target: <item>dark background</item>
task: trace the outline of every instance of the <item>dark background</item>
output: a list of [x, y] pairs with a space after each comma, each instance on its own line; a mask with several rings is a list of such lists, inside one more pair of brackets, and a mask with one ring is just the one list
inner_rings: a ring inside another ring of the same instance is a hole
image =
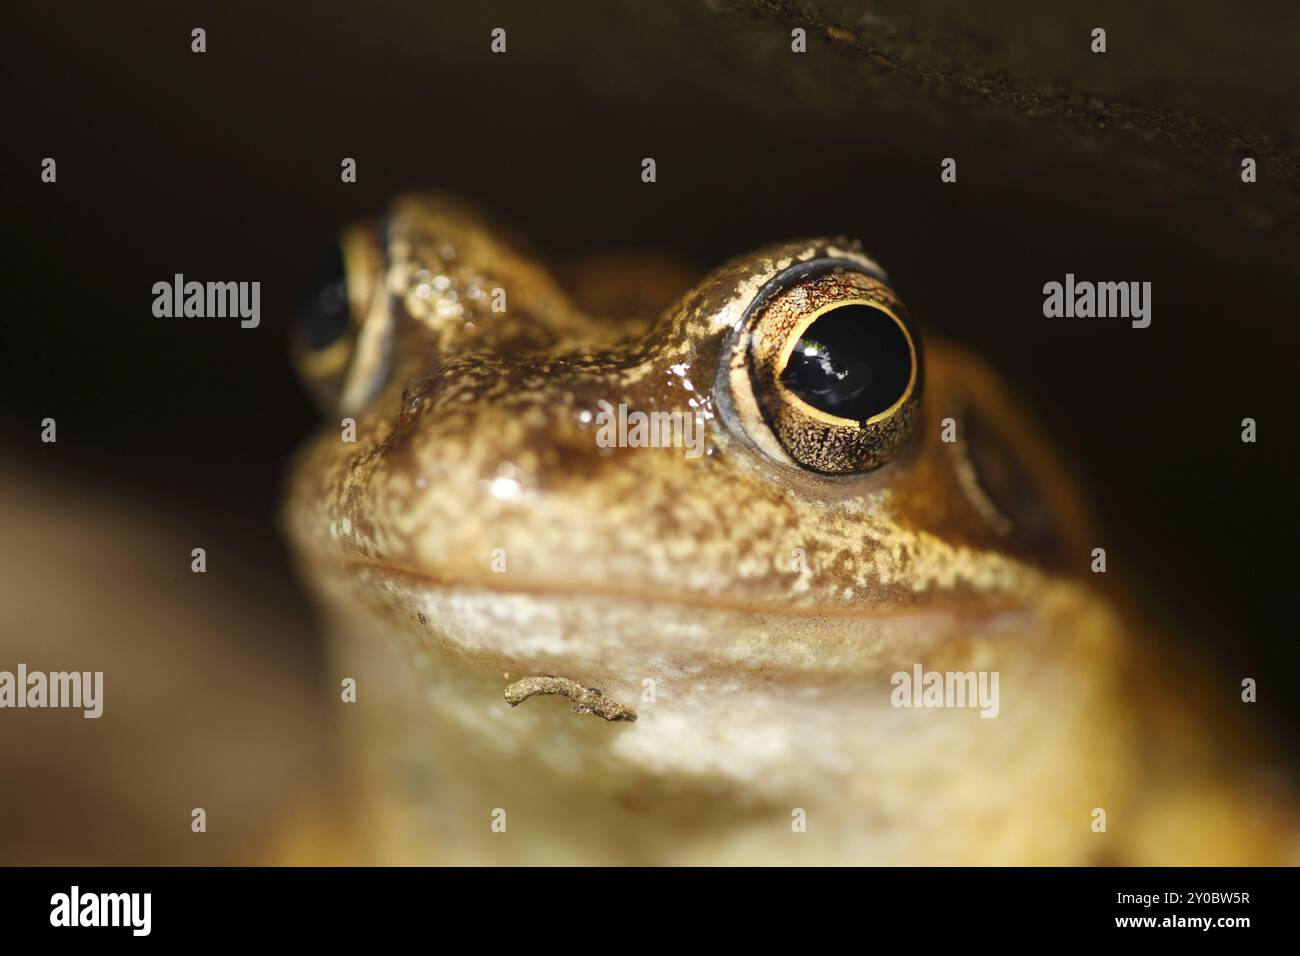
[[[529, 237], [543, 258], [634, 247], [675, 256], [703, 270], [762, 243], [807, 234], [855, 234], [880, 260], [923, 327], [963, 341], [995, 363], [1057, 438], [1101, 519], [1111, 581], [1137, 592], [1179, 645], [1227, 664], [1217, 688], [1234, 700], [1241, 674], [1260, 680], [1262, 713], [1295, 727], [1296, 378], [1296, 274], [1300, 264], [1299, 9], [1296, 4], [1068, 3], [842, 2], [387, 3], [8, 3], [4, 17], [3, 288], [6, 311], [0, 355], [0, 462], [85, 497], [111, 496], [203, 533], [238, 556], [224, 571], [259, 601], [278, 602], [301, 626], [239, 639], [284, 642], [305, 674], [318, 668], [309, 603], [291, 574], [275, 524], [286, 458], [316, 421], [287, 359], [294, 307], [341, 224], [377, 213], [397, 191], [431, 186], [472, 197]], [[236, 320], [154, 319], [151, 285], [178, 272], [194, 278], [262, 281], [262, 327], [243, 331]], [[1136, 331], [1125, 320], [1044, 319], [1041, 286], [1072, 271], [1081, 279], [1153, 282], [1153, 325]], [[58, 452], [38, 441], [42, 417], [58, 419]], [[358, 159], [359, 183], [339, 183], [341, 157]], [[489, 53], [489, 30], [507, 28], [508, 54]], [[1107, 28], [1109, 53], [1088, 52], [1092, 27]], [[1242, 417], [1258, 419], [1259, 443], [1240, 443]], [[958, 159], [958, 183], [940, 183], [940, 159]], [[1240, 159], [1257, 158], [1258, 183], [1240, 182]], [[44, 156], [58, 160], [58, 184], [39, 182]], [[808, 53], [789, 52], [794, 26], [808, 29]], [[640, 183], [643, 156], [658, 160], [658, 183]], [[206, 28], [208, 52], [190, 53], [190, 29]]]

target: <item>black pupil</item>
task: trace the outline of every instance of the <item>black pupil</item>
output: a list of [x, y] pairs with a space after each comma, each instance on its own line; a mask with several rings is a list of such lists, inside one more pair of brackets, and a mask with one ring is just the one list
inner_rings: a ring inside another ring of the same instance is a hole
[[809, 326], [796, 344], [781, 375], [782, 383], [809, 405], [835, 416], [862, 422], [890, 408], [905, 392], [911, 377], [912, 357], [908, 341], [899, 324], [885, 312], [863, 304], [852, 304], [836, 308], [824, 314]]
[[314, 351], [324, 349], [336, 342], [346, 333], [348, 325], [348, 305], [345, 273], [341, 251], [336, 248], [322, 266], [312, 285], [312, 292], [302, 306], [300, 316], [301, 326], [309, 347]]

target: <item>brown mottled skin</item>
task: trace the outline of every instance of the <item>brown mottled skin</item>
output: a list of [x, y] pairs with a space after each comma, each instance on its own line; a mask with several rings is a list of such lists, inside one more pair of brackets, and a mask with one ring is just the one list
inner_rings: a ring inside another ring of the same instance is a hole
[[[1020, 408], [984, 364], [949, 344], [924, 338], [924, 388], [909, 440], [894, 460], [864, 474], [828, 477], [786, 460], [734, 387], [731, 369], [744, 366], [742, 325], [755, 298], [777, 274], [824, 258], [884, 278], [854, 241], [822, 239], [775, 244], [722, 265], [693, 287], [663, 266], [618, 290], [623, 263], [609, 259], [600, 280], [569, 282], [578, 300], [468, 208], [437, 196], [400, 198], [348, 265], [360, 340], [383, 361], [361, 362], [328, 425], [296, 460], [285, 517], [302, 569], [336, 622], [339, 674], [358, 678], [358, 700], [342, 717], [358, 767], [355, 858], [393, 862], [844, 862], [883, 863], [1267, 862], [1286, 857], [1272, 824], [1211, 773], [1200, 749], [1172, 770], [1151, 773], [1143, 743], [1154, 693], [1134, 685], [1137, 636], [1086, 579], [1093, 542], [1070, 482]], [[595, 433], [600, 401], [631, 408], [703, 414], [708, 453], [693, 461], [679, 448], [599, 448]], [[928, 670], [998, 670], [1000, 713], [893, 708], [890, 675], [918, 663]], [[547, 675], [578, 683], [636, 714], [636, 721], [598, 721], [546, 696], [509, 706], [502, 695], [514, 680]], [[622, 318], [587, 313], [584, 302], [635, 310], [659, 294], [657, 310]], [[508, 811], [507, 833], [490, 830], [495, 808]], [[355, 418], [356, 442], [340, 439], [342, 418]], [[1094, 807], [1107, 810], [1107, 832], [1093, 832]], [[807, 832], [791, 832], [794, 809], [806, 811]], [[943, 419], [954, 419], [958, 441], [942, 442]], [[494, 290], [505, 290], [505, 312], [492, 309]]]

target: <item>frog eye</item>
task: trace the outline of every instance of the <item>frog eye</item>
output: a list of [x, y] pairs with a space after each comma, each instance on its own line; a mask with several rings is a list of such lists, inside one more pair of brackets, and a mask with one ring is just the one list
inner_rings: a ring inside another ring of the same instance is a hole
[[326, 261], [318, 271], [312, 290], [300, 310], [301, 331], [307, 348], [312, 354], [319, 354], [340, 342], [349, 330], [349, 305], [347, 295], [347, 284], [342, 253], [337, 247], [327, 257]]
[[347, 231], [341, 244], [328, 255], [299, 310], [294, 350], [300, 373], [321, 404], [328, 408], [356, 410], [375, 393], [387, 372], [391, 358], [391, 319], [381, 297], [373, 295], [382, 257], [374, 230], [360, 227]]
[[760, 294], [744, 321], [731, 362], [731, 395], [743, 428], [755, 444], [774, 457], [822, 474], [843, 475], [865, 472], [883, 464], [899, 453], [913, 430], [921, 396], [922, 364], [919, 338], [901, 302], [881, 278], [839, 265], [816, 271], [805, 268], [794, 278]]

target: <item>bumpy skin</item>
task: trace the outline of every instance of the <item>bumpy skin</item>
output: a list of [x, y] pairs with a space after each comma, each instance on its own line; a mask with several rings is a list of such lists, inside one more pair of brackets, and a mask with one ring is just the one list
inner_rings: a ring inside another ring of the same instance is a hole
[[[1279, 851], [1268, 827], [1242, 823], [1238, 798], [1213, 783], [1184, 783], [1184, 769], [1142, 778], [1145, 693], [1131, 684], [1134, 636], [1108, 602], [1059, 568], [1087, 569], [1092, 544], [1070, 483], [1026, 418], [985, 366], [946, 343], [925, 340], [925, 385], [914, 434], [898, 458], [865, 475], [828, 478], [780, 460], [733, 386], [741, 324], [756, 295], [790, 266], [831, 257], [875, 274], [880, 269], [847, 239], [779, 243], [727, 263], [681, 295], [654, 321], [588, 316], [545, 271], [494, 234], [475, 212], [436, 196], [399, 199], [379, 231], [372, 275], [349, 274], [386, 359], [345, 412], [357, 421], [353, 444], [332, 423], [297, 459], [285, 519], [304, 572], [337, 623], [340, 674], [358, 678], [359, 702], [344, 711], [357, 767], [356, 845], [345, 856], [390, 862], [849, 862], [870, 863], [1269, 862]], [[708, 454], [693, 460], [674, 448], [599, 448], [595, 433], [599, 402], [704, 415]], [[890, 675], [919, 663], [927, 670], [999, 671], [1000, 714], [892, 707]], [[511, 708], [502, 694], [522, 677], [564, 677], [573, 701], [538, 696]], [[636, 718], [605, 722], [568, 706], [590, 688]], [[1168, 805], [1182, 799], [1187, 825], [1169, 824]], [[943, 419], [953, 418], [959, 441], [942, 442]], [[506, 290], [506, 312], [492, 311], [493, 289]], [[1107, 811], [1107, 832], [1094, 832], [1095, 807]], [[504, 834], [491, 829], [496, 809], [509, 819]], [[1217, 814], [1219, 833], [1205, 832], [1204, 814]], [[791, 829], [802, 809], [807, 832]]]

